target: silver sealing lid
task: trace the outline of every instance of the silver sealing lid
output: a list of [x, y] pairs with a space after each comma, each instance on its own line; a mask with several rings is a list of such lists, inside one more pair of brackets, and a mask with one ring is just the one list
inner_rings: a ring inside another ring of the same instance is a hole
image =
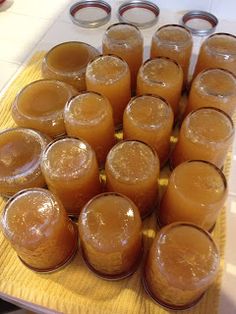
[[201, 36], [205, 36], [210, 34], [214, 32], [218, 23], [218, 19], [212, 14], [208, 12], [196, 10], [194, 10], [186, 13], [182, 18], [182, 23], [185, 27], [189, 29], [193, 35]]
[[131, 0], [124, 3], [119, 6], [118, 11], [118, 17], [119, 21], [123, 22], [130, 23], [140, 28], [147, 28], [152, 26], [157, 23], [160, 11], [159, 7], [152, 2], [148, 1]]
[[111, 7], [107, 2], [103, 1], [79, 1], [71, 6], [69, 12], [71, 18], [73, 23], [79, 26], [86, 28], [95, 28], [105, 24], [110, 20], [111, 14]]

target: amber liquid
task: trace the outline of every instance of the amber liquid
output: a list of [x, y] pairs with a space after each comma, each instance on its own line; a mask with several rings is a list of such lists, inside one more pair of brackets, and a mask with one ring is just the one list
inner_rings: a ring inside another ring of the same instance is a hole
[[152, 96], [148, 95], [144, 95], [132, 99], [127, 106], [124, 113], [123, 124], [124, 139], [133, 139], [143, 141], [151, 146], [155, 149], [160, 160], [160, 164], [163, 165], [167, 159], [169, 154], [170, 144], [170, 137], [172, 129], [174, 119], [172, 110], [168, 104], [164, 101], [157, 97]]
[[17, 96], [13, 104], [12, 111], [12, 117], [18, 126], [32, 128], [54, 137], [65, 133], [65, 129], [63, 117], [63, 111], [66, 103], [72, 96], [76, 94], [76, 90], [68, 84], [53, 80], [39, 80], [27, 85]]
[[104, 164], [107, 155], [112, 146], [115, 144], [115, 135], [112, 108], [107, 98], [103, 96], [96, 93], [90, 92], [86, 92], [88, 93], [83, 93], [72, 99], [66, 106], [64, 114], [65, 123], [67, 134], [70, 136], [83, 139], [88, 142], [95, 151], [100, 165]]
[[147, 262], [145, 268], [145, 274], [147, 283], [150, 290], [157, 301], [166, 306], [175, 309], [184, 309], [194, 304], [209, 287], [215, 279], [219, 266], [219, 258], [218, 251], [213, 241], [208, 234], [194, 226], [182, 224], [174, 224], [160, 230], [156, 237], [149, 252]]
[[160, 57], [152, 60], [147, 61], [140, 69], [138, 74], [137, 83], [137, 94], [139, 95], [147, 93], [163, 97], [164, 99], [168, 101], [172, 108], [175, 115], [176, 116], [178, 112], [178, 108], [181, 95], [182, 88], [183, 82], [183, 73], [181, 68], [174, 62], [169, 59], [164, 58]]
[[227, 196], [226, 180], [225, 180], [224, 175], [211, 164], [199, 161], [190, 161], [182, 164], [175, 168], [171, 175], [168, 186], [161, 203], [159, 217], [162, 225], [168, 224], [179, 221], [184, 221], [193, 223], [209, 231], [214, 225], [220, 210], [222, 209]]
[[143, 143], [135, 141], [123, 141], [112, 148], [108, 155], [105, 166], [106, 180], [106, 186], [108, 191], [118, 192], [127, 196], [135, 203], [139, 210], [142, 217], [146, 216], [150, 211], [154, 209], [158, 199], [158, 188], [159, 166], [159, 160], [151, 148]]
[[7, 130], [0, 133], [0, 193], [9, 196], [14, 194], [22, 189], [33, 187], [41, 187], [45, 186], [45, 181], [40, 169], [40, 159], [43, 151], [50, 140], [50, 139], [35, 131], [21, 128]]
[[128, 199], [123, 197], [123, 196], [111, 193], [106, 193], [100, 195], [95, 198], [84, 207], [79, 218], [79, 232], [82, 248], [85, 256], [88, 262], [93, 268], [97, 272], [104, 275], [120, 275], [129, 272], [137, 262], [140, 256], [142, 243], [141, 226], [141, 220], [137, 207]]
[[202, 107], [212, 107], [217, 108], [222, 110], [232, 117], [235, 111], [236, 107], [236, 78], [230, 73], [224, 70], [220, 69], [208, 69], [197, 76], [192, 83], [188, 100], [188, 103], [185, 114], [186, 115], [191, 111], [195, 110]]
[[213, 163], [220, 169], [223, 165], [229, 148], [233, 140], [234, 132], [234, 128], [232, 120], [227, 115], [220, 111], [212, 108], [201, 108], [189, 114], [185, 119], [181, 127], [178, 141], [172, 155], [172, 166], [175, 167], [181, 163], [188, 160], [205, 160]]
[[88, 62], [98, 55], [100, 54], [95, 48], [85, 43], [84, 42], [66, 42], [58, 45], [52, 48], [46, 55], [43, 61], [42, 68], [42, 73], [44, 78], [49, 78], [56, 79], [67, 82], [73, 86], [80, 91], [86, 89], [85, 80], [85, 70]]
[[137, 75], [138, 71], [142, 63], [143, 57], [143, 39], [141, 33], [135, 26], [128, 24], [116, 24], [109, 27], [106, 32], [103, 38], [103, 54], [112, 54], [116, 55], [120, 57], [128, 63], [131, 75], [131, 87], [134, 91], [136, 87]]
[[55, 196], [48, 191], [43, 189], [28, 189], [24, 193], [20, 192], [7, 204], [4, 212], [2, 221], [3, 231], [5, 235], [18, 255], [26, 265], [35, 270], [41, 271], [54, 270], [65, 262], [75, 251], [77, 247], [77, 238], [75, 230], [71, 222], [67, 217], [65, 210]]
[[184, 78], [184, 82], [186, 83], [188, 79], [188, 73], [193, 44], [191, 34], [184, 28], [180, 26], [176, 25], [176, 26], [172, 25], [168, 25], [160, 28], [154, 35], [152, 39], [150, 56], [152, 58], [161, 56], [170, 58], [170, 59], [174, 60], [180, 64], [183, 70]]
[[225, 69], [230, 71], [236, 75], [236, 39], [233, 35], [220, 33], [219, 34], [215, 34], [211, 36], [203, 42], [199, 54], [197, 63], [195, 68], [194, 77], [201, 71], [208, 68], [220, 68]]
[[116, 127], [122, 123], [123, 113], [125, 108], [131, 97], [130, 80], [130, 72], [127, 63], [117, 57], [113, 56], [102, 56], [97, 58], [92, 62], [88, 66], [86, 72], [86, 81], [87, 89], [91, 91], [97, 92], [107, 97], [111, 104], [113, 109], [113, 114], [114, 120]]
[[86, 142], [71, 138], [64, 138], [66, 139], [59, 140], [50, 145], [44, 153], [41, 164], [42, 170], [49, 189], [56, 195], [57, 195], [69, 214], [78, 215], [83, 206], [94, 196], [101, 192], [101, 186], [99, 178], [99, 173], [98, 166], [94, 151], [91, 148]]

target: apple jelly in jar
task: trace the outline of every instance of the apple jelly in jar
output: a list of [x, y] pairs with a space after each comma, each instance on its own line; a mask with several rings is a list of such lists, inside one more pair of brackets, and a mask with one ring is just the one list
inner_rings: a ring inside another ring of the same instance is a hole
[[107, 155], [112, 146], [115, 144], [115, 134], [113, 116], [112, 108], [108, 99], [100, 94], [88, 91], [80, 94], [69, 101], [65, 107], [64, 116], [65, 123], [67, 134], [72, 137], [81, 138], [87, 141], [95, 151], [100, 165], [104, 164]]
[[211, 69], [206, 69], [199, 73], [192, 83], [188, 99], [188, 104], [185, 113], [186, 116], [188, 113], [201, 107], [212, 107], [220, 109], [225, 111], [231, 118], [236, 109], [236, 78], [234, 74], [226, 70], [217, 68]]
[[123, 127], [124, 139], [131, 139], [143, 141], [151, 146], [155, 149], [160, 161], [162, 167], [168, 158], [170, 147], [170, 138], [174, 121], [174, 117], [172, 109], [168, 103], [162, 98], [157, 96], [145, 94], [132, 98], [128, 104], [125, 110], [123, 120]]
[[112, 148], [108, 154], [105, 166], [106, 180], [106, 186], [108, 191], [112, 191], [124, 194], [128, 197], [135, 203], [139, 210], [141, 215], [143, 218], [149, 214], [156, 206], [158, 199], [158, 181], [160, 169], [159, 160], [154, 150], [145, 143], [137, 141], [128, 140], [126, 141], [121, 141]]
[[40, 162], [42, 154], [47, 145], [50, 141], [50, 138], [43, 134], [34, 130], [25, 128], [12, 128], [0, 132], [0, 194], [6, 196], [10, 196], [23, 189], [33, 187], [44, 187], [46, 184], [40, 168]]
[[162, 56], [170, 58], [174, 60], [180, 64], [183, 70], [184, 78], [184, 82], [187, 83], [188, 77], [188, 73], [193, 43], [192, 36], [189, 30], [182, 25], [174, 24], [169, 24], [161, 27], [155, 32], [152, 38], [151, 48], [151, 52], [150, 54], [151, 58]]
[[73, 41], [68, 42], [64, 42], [54, 47], [46, 53], [42, 63], [42, 74], [44, 78], [60, 80], [65, 82], [75, 87], [79, 91], [86, 90], [85, 79], [85, 73], [86, 67], [90, 60], [94, 58], [99, 55], [99, 51], [95, 48], [88, 44], [83, 42]]
[[32, 128], [40, 131], [52, 137], [56, 137], [65, 133], [65, 128], [63, 116], [64, 107], [66, 103], [71, 97], [77, 93], [75, 89], [70, 85], [60, 81], [44, 79], [32, 82], [21, 90], [16, 97], [12, 107], [12, 117], [18, 126]]
[[208, 232], [195, 225], [186, 223], [173, 223], [161, 229], [156, 236], [153, 242], [147, 258], [143, 278], [144, 287], [150, 296], [157, 302], [163, 306], [173, 310], [183, 310], [189, 308], [194, 305], [200, 300], [204, 293], [213, 283], [219, 271], [220, 258], [217, 246]]
[[226, 179], [222, 171], [214, 165], [206, 161], [192, 160], [183, 163], [176, 167], [171, 174], [167, 189], [162, 199], [158, 216], [160, 224], [164, 225], [179, 221], [184, 221], [196, 224], [209, 232], [214, 226], [220, 211], [223, 207], [227, 197], [227, 184]]
[[41, 188], [31, 188], [19, 192], [12, 197], [6, 204], [3, 212], [1, 224], [4, 235], [23, 263], [32, 270], [40, 272], [49, 272], [55, 270], [69, 262], [74, 255], [77, 249], [77, 226], [73, 224], [68, 217], [64, 208], [58, 198], [49, 191]]
[[226, 33], [215, 33], [206, 39], [201, 46], [197, 62], [195, 69], [194, 76], [195, 76], [200, 72], [205, 69], [210, 68], [220, 68], [225, 69], [230, 71], [236, 75], [236, 36]]
[[80, 211], [87, 201], [97, 194], [101, 193], [101, 185], [99, 177], [99, 172], [98, 165], [95, 153], [87, 142], [79, 139], [69, 138], [64, 138], [50, 143], [42, 155], [41, 167], [48, 187], [61, 201], [68, 213], [75, 216], [78, 216]]
[[179, 135], [178, 141], [171, 157], [171, 165], [173, 168], [185, 161], [190, 160], [203, 160], [208, 161], [214, 164], [219, 168], [222, 168], [227, 155], [228, 150], [233, 141], [234, 135], [234, 125], [232, 119], [224, 112], [222, 110], [210, 107], [204, 107], [191, 112], [187, 115], [182, 124]]
[[141, 95], [146, 93], [155, 95], [163, 97], [164, 99], [168, 101], [172, 108], [175, 116], [177, 116], [179, 104], [181, 96], [183, 81], [183, 73], [182, 69], [179, 64], [172, 60], [168, 58], [164, 57], [159, 57], [147, 60], [141, 67], [138, 74], [137, 81], [137, 95]]
[[130, 71], [127, 63], [119, 57], [112, 55], [104, 55], [96, 58], [88, 64], [86, 72], [86, 80], [87, 90], [97, 92], [107, 97], [111, 104], [113, 109], [113, 114], [115, 126], [118, 127], [122, 124], [123, 114], [125, 108], [129, 101], [131, 97], [130, 75]]
[[109, 26], [105, 33], [103, 37], [103, 54], [112, 54], [116, 55], [120, 57], [128, 63], [130, 69], [131, 77], [131, 87], [134, 92], [136, 87], [137, 74], [143, 60], [143, 38], [140, 30], [134, 25], [126, 23], [117, 23]]
[[138, 268], [142, 253], [142, 239], [141, 220], [138, 209], [132, 201], [123, 195], [115, 193], [103, 193], [98, 195], [85, 205], [81, 212], [79, 219], [79, 234], [82, 253], [89, 268], [97, 275], [105, 279], [115, 280], [124, 278], [132, 274]]

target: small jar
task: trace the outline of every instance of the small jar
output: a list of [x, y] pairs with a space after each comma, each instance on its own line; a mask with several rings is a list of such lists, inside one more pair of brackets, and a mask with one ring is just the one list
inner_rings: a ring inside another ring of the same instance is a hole
[[224, 112], [219, 109], [203, 107], [196, 110], [187, 115], [182, 124], [179, 135], [178, 141], [171, 157], [171, 165], [173, 168], [185, 161], [190, 160], [205, 160], [215, 164], [218, 168], [222, 168], [229, 148], [233, 141], [235, 131], [234, 130], [234, 125], [232, 119]]
[[162, 199], [158, 216], [160, 224], [164, 225], [179, 221], [184, 221], [196, 224], [197, 225], [208, 231], [214, 227], [216, 220], [221, 209], [222, 209], [227, 197], [227, 184], [226, 179], [222, 171], [214, 165], [208, 162], [204, 161], [191, 160], [183, 163], [176, 167], [171, 174], [167, 189]]
[[65, 42], [58, 45], [49, 50], [45, 56], [42, 63], [42, 75], [44, 78], [60, 80], [65, 82], [75, 87], [79, 91], [86, 90], [85, 79], [85, 73], [86, 67], [90, 60], [94, 58], [99, 55], [99, 51], [87, 43], [75, 41], [71, 41], [69, 42]]
[[174, 60], [180, 64], [183, 70], [184, 78], [184, 83], [187, 83], [190, 60], [192, 52], [192, 48], [193, 44], [192, 36], [189, 30], [183, 26], [176, 24], [169, 24], [161, 27], [155, 32], [152, 38], [151, 47], [150, 57], [152, 58], [162, 56], [170, 58]]
[[105, 279], [115, 280], [122, 279], [132, 274], [137, 268], [141, 259], [142, 249], [142, 225], [138, 209], [132, 201], [123, 195], [115, 193], [104, 193], [94, 197], [91, 201], [86, 204], [81, 213], [79, 219], [79, 232], [82, 254], [89, 268], [97, 275]]
[[161, 229], [156, 236], [149, 251], [143, 275], [143, 282], [146, 290], [151, 297], [159, 304], [172, 310], [183, 310], [189, 308], [194, 305], [200, 300], [204, 293], [213, 283], [218, 273], [220, 262], [220, 256], [216, 245], [210, 234], [199, 227], [195, 225], [186, 223], [173, 223]]
[[182, 69], [179, 64], [172, 60], [168, 58], [164, 57], [158, 57], [156, 58], [147, 60], [141, 67], [138, 74], [137, 81], [137, 95], [147, 94], [151, 94], [163, 97], [164, 99], [168, 101], [172, 108], [175, 116], [176, 117], [178, 113], [179, 107], [178, 109], [181, 96], [183, 81], [183, 73]]
[[143, 141], [151, 146], [155, 149], [160, 161], [161, 166], [163, 166], [167, 160], [169, 155], [170, 145], [170, 138], [174, 121], [174, 117], [172, 109], [168, 103], [163, 99], [157, 96], [145, 94], [146, 95], [137, 96], [131, 99], [126, 108], [124, 113], [123, 122], [123, 127], [124, 139], [131, 139]]
[[220, 109], [224, 111], [231, 117], [235, 111], [236, 107], [236, 79], [235, 75], [228, 71], [223, 69], [216, 68], [214, 69], [206, 69], [199, 73], [192, 83], [188, 99], [188, 104], [185, 113], [186, 116], [188, 113], [201, 107], [212, 107]]
[[38, 132], [31, 129], [21, 128], [11, 128], [0, 132], [0, 194], [8, 197], [23, 189], [33, 187], [44, 187], [46, 184], [40, 168], [40, 160], [43, 152], [50, 140], [48, 137]]
[[72, 99], [66, 104], [64, 112], [64, 117], [67, 134], [72, 137], [81, 138], [87, 141], [95, 151], [100, 165], [104, 164], [107, 155], [112, 146], [115, 144], [115, 134], [113, 116], [112, 108], [110, 103], [106, 97], [94, 92], [88, 91], [80, 94]]
[[125, 141], [121, 141], [112, 148], [108, 154], [105, 166], [106, 182], [106, 187], [108, 191], [112, 191], [124, 194], [134, 202], [138, 208], [142, 217], [143, 218], [150, 214], [157, 205], [158, 197], [158, 181], [160, 169], [159, 160], [154, 150], [143, 142], [129, 140]]
[[112, 54], [116, 55], [120, 57], [128, 63], [131, 75], [131, 87], [133, 91], [135, 91], [138, 71], [143, 61], [143, 37], [140, 30], [134, 25], [126, 23], [117, 23], [108, 27], [103, 37], [102, 50], [103, 48], [103, 54]]
[[210, 68], [220, 68], [225, 69], [231, 71], [236, 76], [236, 36], [226, 33], [215, 33], [206, 39], [201, 46], [196, 65], [194, 73], [194, 77], [200, 72], [205, 69]]
[[78, 216], [81, 209], [92, 197], [101, 192], [101, 183], [100, 183], [98, 166], [95, 154], [89, 144], [82, 140], [71, 138], [63, 138], [49, 144], [42, 155], [41, 165], [42, 171], [49, 189], [56, 195], [57, 195], [60, 200], [69, 214], [76, 216]]
[[40, 272], [50, 272], [56, 270], [68, 263], [77, 251], [77, 226], [72, 223], [67, 216], [64, 208], [56, 196], [46, 189], [36, 188], [21, 191], [14, 195], [6, 204], [3, 213], [1, 222], [3, 233], [23, 263], [32, 270]]
[[119, 128], [122, 123], [123, 113], [125, 108], [131, 97], [130, 76], [130, 71], [127, 63], [119, 57], [112, 55], [104, 55], [96, 58], [88, 64], [86, 72], [86, 81], [87, 89], [91, 91], [97, 92], [107, 97], [111, 104], [113, 109], [113, 114], [115, 126]]
[[52, 137], [56, 137], [65, 133], [65, 127], [63, 117], [63, 113], [66, 102], [73, 96], [77, 94], [76, 90], [73, 87], [66, 83], [54, 80], [47, 80], [45, 79], [32, 82], [21, 90], [15, 98], [12, 108], [12, 117], [18, 126], [32, 128], [40, 131]]

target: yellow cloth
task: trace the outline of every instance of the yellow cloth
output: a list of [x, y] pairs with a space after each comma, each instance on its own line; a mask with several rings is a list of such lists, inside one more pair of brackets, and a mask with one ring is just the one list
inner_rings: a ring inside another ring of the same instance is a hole
[[[68, 266], [57, 272], [50, 274], [38, 274], [26, 268], [20, 261], [13, 250], [0, 232], [0, 298], [2, 293], [52, 310], [55, 312], [61, 312], [71, 314], [79, 313], [84, 314], [88, 313], [103, 314], [143, 313], [147, 314], [151, 313], [160, 314], [169, 312], [154, 303], [146, 294], [141, 283], [142, 264], [135, 274], [124, 280], [116, 282], [110, 282], [99, 279], [87, 269], [79, 253]], [[40, 78], [40, 70], [43, 52], [37, 52], [28, 64], [10, 85], [5, 94], [0, 101], [0, 128], [2, 129], [14, 126], [14, 123], [11, 117], [11, 105], [16, 95], [20, 89], [30, 82]], [[222, 273], [224, 255], [225, 237], [225, 209], [223, 209], [220, 215], [214, 230], [214, 238], [219, 247], [222, 259], [221, 270], [214, 284], [208, 291], [200, 302], [193, 308], [184, 312], [192, 314], [209, 313], [213, 314], [218, 312], [218, 307]], [[156, 226], [156, 219], [154, 214], [145, 220], [143, 230], [145, 248], [149, 247], [155, 234]], [[229, 174], [230, 164], [230, 152], [224, 169], [226, 176]], [[5, 201], [0, 198], [0, 211], [2, 211]], [[165, 173], [162, 173], [162, 178], [161, 183], [166, 185]]]

